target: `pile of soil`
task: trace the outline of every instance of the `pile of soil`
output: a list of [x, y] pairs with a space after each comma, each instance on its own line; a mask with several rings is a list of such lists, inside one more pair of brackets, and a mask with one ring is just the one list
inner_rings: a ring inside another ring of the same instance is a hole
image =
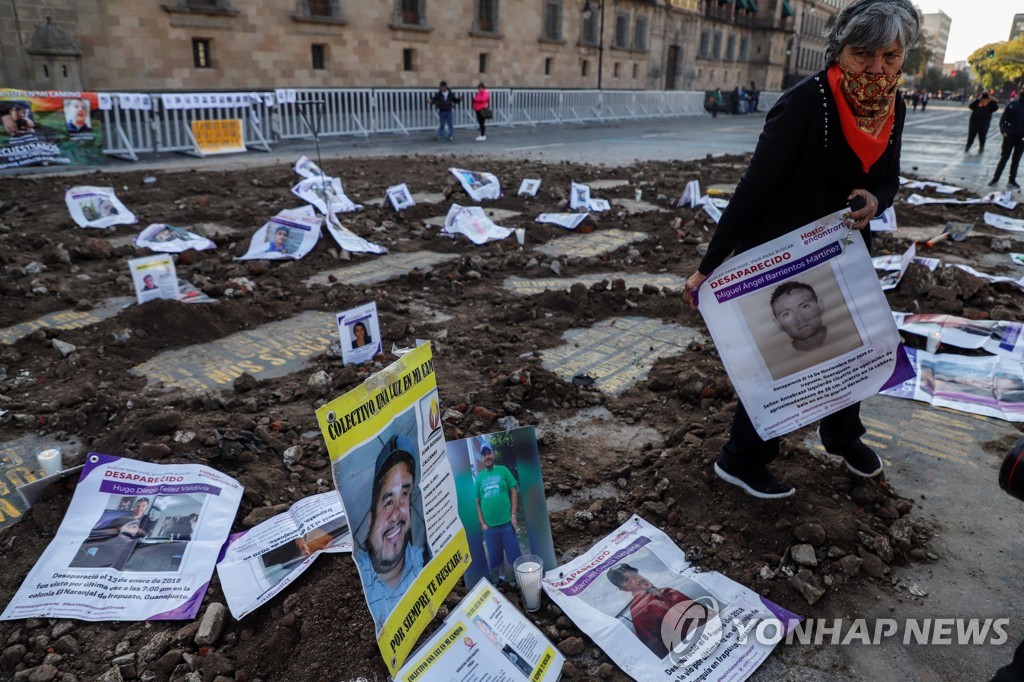
[[[426, 250], [459, 255], [457, 260], [375, 285], [304, 286], [311, 275], [375, 257], [341, 252], [328, 237], [298, 262], [237, 261], [255, 230], [279, 210], [299, 205], [288, 189], [298, 180], [287, 163], [230, 172], [168, 171], [6, 179], [0, 210], [1, 328], [59, 310], [87, 308], [109, 297], [133, 295], [126, 260], [141, 254], [123, 238], [154, 221], [220, 234], [218, 250], [180, 254], [177, 273], [216, 299], [213, 305], [159, 301], [126, 309], [107, 321], [74, 331], [38, 330], [0, 351], [0, 442], [34, 434], [81, 441], [83, 450], [152, 461], [202, 463], [236, 477], [246, 488], [233, 530], [241, 531], [306, 496], [334, 488], [313, 410], [354, 387], [382, 365], [344, 366], [334, 353], [321, 354], [303, 371], [267, 381], [242, 375], [229, 390], [197, 396], [163, 390], [128, 370], [159, 353], [217, 339], [310, 310], [333, 313], [375, 299], [387, 348], [432, 338], [448, 440], [492, 432], [512, 423], [543, 426], [541, 449], [547, 495], [560, 503], [550, 517], [560, 562], [576, 556], [636, 512], [664, 530], [704, 569], [719, 571], [797, 613], [819, 617], [828, 609], [825, 594], [857, 591], [868, 580], [899, 589], [888, 566], [939, 559], [927, 549], [935, 529], [913, 519], [913, 504], [884, 480], [859, 480], [804, 446], [810, 427], [784, 437], [777, 473], [797, 486], [799, 495], [784, 501], [760, 502], [715, 478], [710, 465], [727, 437], [735, 395], [712, 344], [692, 343], [682, 354], [659, 361], [646, 379], [615, 398], [566, 381], [542, 368], [536, 351], [560, 345], [563, 333], [617, 316], [643, 316], [703, 329], [701, 317], [682, 303], [681, 292], [611, 281], [529, 296], [517, 296], [501, 287], [506, 277], [572, 277], [587, 273], [692, 274], [714, 226], [703, 211], [673, 207], [687, 181], [735, 184], [746, 164], [744, 156], [677, 164], [647, 163], [618, 168], [483, 161], [451, 157], [398, 157], [325, 163], [327, 172], [342, 176], [347, 194], [357, 202], [383, 196], [386, 186], [405, 180], [415, 192], [445, 192], [449, 198], [439, 205], [421, 204], [397, 214], [388, 206], [345, 216], [346, 227], [396, 253]], [[197, 622], [105, 623], [35, 619], [0, 623], [0, 674], [18, 680], [328, 680], [387, 677], [353, 562], [346, 556], [322, 556], [296, 584], [239, 623], [230, 618], [213, 642], [196, 643]], [[422, 221], [446, 213], [451, 203], [472, 204], [446, 171], [451, 165], [494, 172], [508, 192], [525, 176], [544, 180], [536, 199], [508, 195], [485, 206], [522, 212], [502, 225], [527, 228], [527, 249], [521, 250], [514, 238], [478, 247], [462, 238], [448, 239]], [[593, 192], [614, 204], [591, 228], [641, 231], [649, 238], [606, 255], [554, 260], [528, 247], [565, 236], [563, 228], [532, 222], [539, 212], [566, 210], [569, 182], [620, 179], [628, 184]], [[1021, 291], [949, 269], [932, 275], [931, 285], [892, 291], [892, 309], [1021, 319]], [[0, 532], [0, 599], [7, 603], [56, 532], [75, 488], [71, 481], [52, 487], [20, 523]], [[568, 656], [567, 677], [626, 678], [552, 603], [530, 617]], [[116, 187], [119, 198], [139, 216], [139, 225], [101, 231], [76, 228], [62, 200], [65, 189], [85, 184]], [[950, 220], [980, 224], [985, 206], [917, 207], [897, 205], [900, 226], [941, 226]], [[563, 419], [605, 414], [608, 429], [642, 429], [650, 435], [629, 446], [550, 427]], [[973, 238], [961, 243], [943, 242], [930, 255], [968, 258], [991, 252], [990, 239]], [[262, 448], [223, 447], [217, 429], [249, 433]], [[666, 211], [625, 212], [621, 203], [637, 190]], [[897, 234], [877, 236], [876, 253], [902, 253], [909, 244]], [[203, 605], [225, 601], [215, 573]], [[298, 444], [304, 452], [299, 463], [285, 465], [283, 451]], [[326, 392], [307, 381], [319, 370], [331, 377]], [[228, 291], [233, 278], [248, 278], [254, 286]], [[52, 340], [73, 344], [77, 350], [64, 357]], [[447, 600], [453, 606], [466, 592], [461, 585]]]

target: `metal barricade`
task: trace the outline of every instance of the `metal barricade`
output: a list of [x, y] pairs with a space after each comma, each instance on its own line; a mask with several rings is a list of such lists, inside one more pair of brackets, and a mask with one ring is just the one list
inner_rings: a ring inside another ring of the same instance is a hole
[[192, 133], [192, 122], [204, 120], [225, 120], [238, 119], [242, 121], [243, 139], [246, 146], [269, 151], [268, 135], [270, 123], [267, 103], [269, 98], [263, 93], [178, 93], [155, 96], [152, 123], [156, 140], [155, 150], [159, 152], [176, 152], [201, 154]]
[[314, 127], [320, 137], [351, 135], [368, 136], [373, 130], [373, 102], [374, 90], [367, 89], [295, 89], [295, 102], [278, 102], [278, 114], [281, 123], [279, 135], [283, 139], [313, 138]]
[[152, 153], [155, 149], [155, 144], [152, 111], [152, 100], [149, 94], [110, 93], [111, 108], [102, 111], [103, 131], [103, 153], [128, 160], [137, 161], [139, 153]]
[[535, 125], [539, 123], [562, 123], [564, 114], [561, 110], [563, 91], [555, 90], [525, 89], [518, 89], [511, 92], [510, 101], [510, 110], [507, 115], [510, 125]]

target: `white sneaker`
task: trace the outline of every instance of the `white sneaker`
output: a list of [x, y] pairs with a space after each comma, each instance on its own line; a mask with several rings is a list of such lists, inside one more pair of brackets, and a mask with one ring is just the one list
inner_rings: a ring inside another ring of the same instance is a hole
[[476, 141], [486, 141], [487, 137], [482, 135], [475, 138]]

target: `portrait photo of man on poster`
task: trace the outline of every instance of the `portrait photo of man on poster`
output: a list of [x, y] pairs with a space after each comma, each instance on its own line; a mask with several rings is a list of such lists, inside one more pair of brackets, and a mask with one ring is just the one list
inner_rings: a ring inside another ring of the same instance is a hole
[[764, 288], [742, 298], [739, 305], [765, 365], [773, 380], [779, 380], [846, 354], [865, 345], [834, 272], [828, 263], [801, 273], [776, 285]]

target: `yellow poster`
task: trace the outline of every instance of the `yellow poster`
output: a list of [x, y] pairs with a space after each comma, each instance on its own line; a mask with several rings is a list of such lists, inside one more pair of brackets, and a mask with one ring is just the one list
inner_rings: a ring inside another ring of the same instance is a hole
[[317, 410], [317, 419], [331, 458], [333, 476], [347, 512], [354, 542], [353, 557], [358, 569], [366, 600], [375, 624], [379, 649], [392, 676], [403, 665], [421, 634], [471, 561], [466, 534], [458, 516], [454, 480], [446, 455], [430, 346], [426, 344], [412, 351], [354, 389]]
[[191, 122], [191, 130], [199, 150], [203, 155], [207, 155], [242, 152], [247, 152], [244, 140], [242, 119], [216, 119], [214, 120], [196, 120]]

